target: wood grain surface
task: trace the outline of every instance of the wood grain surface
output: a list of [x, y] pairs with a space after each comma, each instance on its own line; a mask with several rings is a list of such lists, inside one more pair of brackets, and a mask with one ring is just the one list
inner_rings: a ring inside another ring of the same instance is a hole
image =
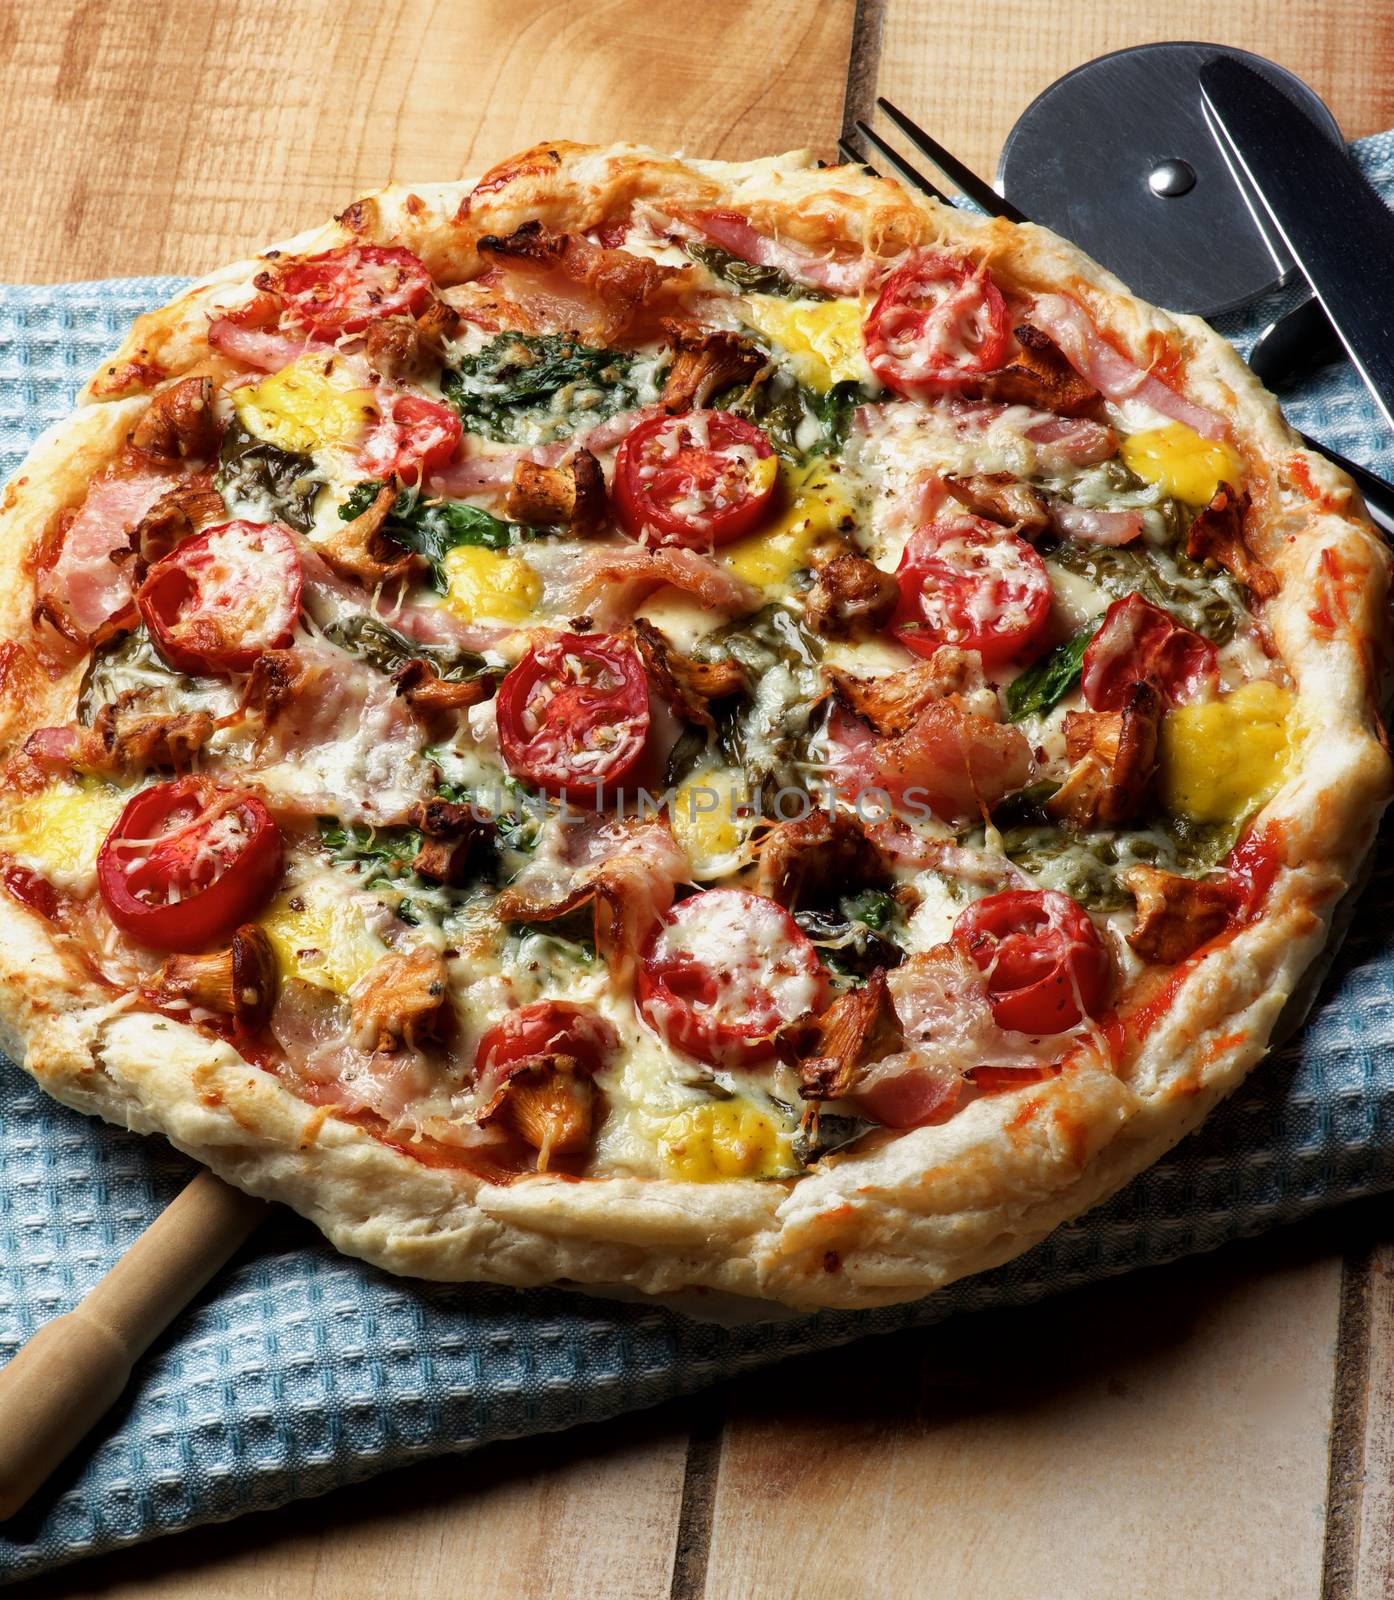
[[[1036, 1308], [810, 1358], [652, 1415], [429, 1463], [332, 1497], [128, 1551], [13, 1590], [18, 1597], [105, 1596], [127, 1600], [412, 1600], [768, 1597], [1005, 1600], [1317, 1600], [1394, 1597], [1394, 1246], [1394, 1207], [1377, 1204], [1219, 1255], [1094, 1288]], [[760, 0], [454, 0], [182, 0], [0, 0], [0, 57], [6, 93], [0, 163], [8, 226], [0, 232], [0, 278], [40, 280], [207, 268], [322, 218], [384, 180], [463, 175], [541, 137], [621, 138], [730, 158], [807, 144], [830, 156], [845, 114], [866, 115], [878, 89], [900, 101], [976, 169], [989, 175], [1013, 118], [1055, 76], [1095, 54], [1160, 37], [1213, 39], [1270, 54], [1315, 84], [1351, 136], [1394, 124], [1394, 8], [1382, 0], [1182, 0], [975, 0]]]

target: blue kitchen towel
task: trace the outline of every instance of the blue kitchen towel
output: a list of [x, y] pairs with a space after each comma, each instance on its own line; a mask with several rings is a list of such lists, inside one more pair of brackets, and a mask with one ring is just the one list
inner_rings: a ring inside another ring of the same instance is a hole
[[[876, 1312], [819, 1314], [726, 1328], [647, 1305], [608, 1302], [560, 1292], [453, 1287], [399, 1280], [333, 1253], [307, 1225], [280, 1211], [141, 1365], [122, 1404], [28, 1511], [0, 1531], [0, 1582], [143, 1539], [319, 1493], [419, 1458], [599, 1419], [675, 1397], [768, 1361], [981, 1308], [1020, 1304], [1115, 1273], [1209, 1249], [1350, 1198], [1394, 1188], [1394, 921], [1377, 909], [1394, 901], [1392, 834], [1313, 1016], [1298, 1040], [1275, 1054], [1197, 1134], [1113, 1199], [1009, 1265], [906, 1306]], [[0, 1362], [48, 1319], [71, 1308], [180, 1189], [195, 1169], [161, 1141], [120, 1133], [49, 1101], [24, 1074], [0, 1058]], [[166, 300], [184, 280], [153, 278], [43, 287], [0, 287], [0, 476], [13, 471], [38, 429], [67, 412], [74, 391], [141, 310]], [[1363, 388], [1346, 368], [1331, 368], [1287, 407], [1294, 424], [1387, 476], [1394, 476], [1394, 445]], [[1363, 167], [1386, 194], [1394, 194], [1394, 134], [1356, 146]], [[1241, 350], [1296, 290], [1222, 324]]]

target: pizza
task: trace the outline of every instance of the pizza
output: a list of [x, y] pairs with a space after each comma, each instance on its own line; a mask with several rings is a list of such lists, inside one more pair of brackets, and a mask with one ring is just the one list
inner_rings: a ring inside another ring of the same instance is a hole
[[886, 1305], [1008, 1260], [1157, 1160], [1256, 1066], [1369, 849], [1391, 784], [1383, 727], [1389, 561], [1346, 477], [1301, 445], [1234, 351], [1200, 320], [1158, 312], [1054, 234], [953, 211], [851, 167], [824, 168], [803, 154], [733, 165], [562, 143], [534, 147], [472, 182], [383, 189], [318, 229], [213, 274], [139, 321], [4, 491], [0, 1009], [7, 1048], [65, 1103], [168, 1140], [240, 1187], [296, 1207], [343, 1252], [421, 1278], [760, 1297], [802, 1307]]

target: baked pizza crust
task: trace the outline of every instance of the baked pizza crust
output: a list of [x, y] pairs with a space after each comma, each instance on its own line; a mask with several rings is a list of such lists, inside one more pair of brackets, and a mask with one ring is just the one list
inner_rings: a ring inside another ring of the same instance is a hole
[[[1263, 616], [1297, 693], [1296, 726], [1320, 732], [1303, 740], [1287, 781], [1258, 819], [1280, 829], [1282, 863], [1262, 917], [1194, 967], [1122, 1076], [1084, 1050], [1055, 1079], [974, 1100], [946, 1123], [900, 1134], [870, 1152], [830, 1158], [801, 1181], [742, 1180], [713, 1184], [619, 1178], [580, 1181], [542, 1174], [500, 1187], [458, 1170], [428, 1167], [355, 1124], [304, 1102], [229, 1046], [162, 1016], [130, 1010], [69, 964], [44, 921], [0, 894], [0, 1041], [56, 1099], [140, 1132], [156, 1132], [242, 1189], [292, 1205], [341, 1249], [398, 1274], [530, 1286], [563, 1281], [661, 1294], [699, 1287], [805, 1306], [870, 1307], [909, 1299], [1013, 1257], [1148, 1167], [1195, 1126], [1261, 1060], [1279, 1014], [1327, 939], [1331, 916], [1370, 848], [1391, 784], [1379, 713], [1387, 655], [1389, 558], [1346, 475], [1300, 445], [1276, 406], [1228, 344], [1197, 318], [1173, 317], [1140, 302], [1085, 254], [1041, 228], [970, 217], [849, 168], [819, 169], [807, 152], [741, 164], [675, 160], [628, 144], [606, 148], [540, 145], [473, 184], [394, 186], [351, 205], [336, 221], [276, 247], [303, 254], [353, 241], [406, 243], [447, 287], [476, 271], [475, 240], [535, 217], [562, 231], [590, 227], [627, 198], [741, 208], [760, 226], [810, 246], [869, 238], [888, 250], [937, 241], [1003, 266], [1018, 283], [1073, 293], [1134, 359], [1147, 366], [1163, 338], [1184, 357], [1184, 392], [1230, 419], [1262, 521], [1255, 552], [1284, 582]], [[138, 323], [82, 393], [78, 410], [37, 442], [0, 505], [0, 637], [18, 637], [33, 594], [24, 558], [121, 444], [156, 388], [172, 377], [230, 371], [203, 338], [209, 311], [247, 299], [260, 259], [223, 268]], [[0, 696], [2, 735], [71, 716], [76, 674]]]

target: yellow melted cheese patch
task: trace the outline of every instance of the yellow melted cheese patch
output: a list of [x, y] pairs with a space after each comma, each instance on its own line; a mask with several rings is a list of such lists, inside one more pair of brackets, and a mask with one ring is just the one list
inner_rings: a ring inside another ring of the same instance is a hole
[[322, 356], [302, 356], [262, 382], [235, 390], [232, 401], [238, 418], [249, 432], [289, 453], [306, 454], [323, 447], [350, 446], [359, 442], [378, 413], [371, 390], [354, 387], [333, 359]]
[[768, 527], [727, 545], [721, 554], [730, 572], [762, 589], [782, 590], [796, 571], [808, 565], [810, 552], [820, 543], [833, 537], [844, 520], [852, 517], [852, 508], [833, 465], [820, 457], [802, 468], [782, 467], [778, 502], [782, 507]]
[[788, 352], [791, 365], [800, 382], [822, 393], [840, 381], [862, 381], [868, 372], [863, 352], [862, 309], [858, 302], [843, 300], [802, 304], [775, 297], [753, 295], [746, 298], [745, 320]]
[[1204, 822], [1237, 821], [1252, 812], [1276, 791], [1285, 776], [1290, 745], [1288, 724], [1293, 701], [1291, 692], [1269, 681], [1253, 681], [1212, 702], [1173, 709], [1163, 720], [1160, 744], [1160, 783], [1162, 799], [1168, 809]]
[[1208, 504], [1222, 480], [1237, 489], [1243, 486], [1244, 468], [1235, 451], [1225, 442], [1207, 440], [1183, 423], [1176, 422], [1127, 436], [1120, 443], [1120, 454], [1126, 466], [1139, 477], [1160, 487], [1166, 495], [1196, 506]]
[[542, 593], [542, 582], [524, 558], [476, 546], [461, 545], [448, 552], [444, 559], [448, 582], [447, 605], [465, 621], [488, 620], [510, 623], [523, 621], [530, 615]]
[[675, 1115], [665, 1126], [659, 1143], [663, 1170], [666, 1177], [695, 1182], [711, 1182], [741, 1178], [772, 1178], [791, 1174], [796, 1168], [787, 1134], [768, 1116], [746, 1100], [734, 1099], [698, 1104]]
[[279, 896], [260, 919], [284, 974], [337, 994], [344, 994], [372, 969], [386, 952], [386, 946], [367, 926], [361, 910], [353, 901], [326, 888], [311, 885]]
[[686, 854], [693, 877], [702, 882], [739, 870], [744, 860], [744, 849], [756, 819], [747, 795], [749, 786], [744, 774], [733, 768], [715, 767], [696, 772], [678, 788], [670, 808], [670, 823], [674, 836]]
[[86, 786], [57, 782], [35, 794], [7, 797], [0, 813], [0, 849], [31, 866], [57, 887], [83, 893], [95, 884], [95, 855], [131, 794], [96, 785]]

